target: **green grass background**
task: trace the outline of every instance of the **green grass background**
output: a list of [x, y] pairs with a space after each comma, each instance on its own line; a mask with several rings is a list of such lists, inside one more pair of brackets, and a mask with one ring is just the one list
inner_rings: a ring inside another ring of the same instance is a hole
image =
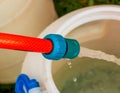
[[[111, 4], [120, 5], [120, 0], [53, 0], [55, 5], [56, 12], [57, 12], [59, 17], [60, 17], [74, 10], [85, 7], [90, 6], [96, 5], [107, 4]], [[0, 93], [15, 93], [14, 90], [14, 88], [15, 84], [0, 84]]]
[[120, 0], [54, 0], [56, 10], [59, 16], [59, 17], [65, 15], [65, 14], [77, 9], [89, 6], [98, 5], [107, 4], [111, 4], [120, 5]]

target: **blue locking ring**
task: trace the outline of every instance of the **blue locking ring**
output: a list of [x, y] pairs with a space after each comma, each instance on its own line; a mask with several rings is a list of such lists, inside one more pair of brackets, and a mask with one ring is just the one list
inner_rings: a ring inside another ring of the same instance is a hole
[[29, 90], [33, 88], [39, 87], [39, 83], [34, 79], [30, 80], [28, 76], [24, 74], [20, 74], [17, 79], [16, 81], [15, 90], [16, 93], [27, 93], [25, 92], [29, 93]]
[[65, 53], [67, 48], [65, 39], [60, 35], [56, 34], [50, 34], [46, 36], [43, 38], [51, 40], [53, 44], [53, 51], [52, 49], [51, 53], [47, 54], [43, 53], [43, 56], [48, 59], [53, 60], [58, 60], [64, 57]]

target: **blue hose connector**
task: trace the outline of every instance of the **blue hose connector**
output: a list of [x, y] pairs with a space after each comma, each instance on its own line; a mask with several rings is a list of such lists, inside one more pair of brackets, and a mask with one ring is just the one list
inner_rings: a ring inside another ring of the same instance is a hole
[[20, 74], [17, 79], [15, 87], [15, 92], [18, 93], [42, 93], [40, 89], [39, 83], [34, 79], [32, 79], [30, 80], [28, 76], [24, 74]]
[[56, 34], [50, 34], [46, 36], [43, 38], [51, 40], [53, 44], [53, 51], [52, 49], [51, 53], [47, 54], [43, 53], [43, 56], [48, 59], [53, 60], [58, 60], [62, 58], [65, 58], [72, 59], [78, 56], [78, 55], [80, 51], [80, 45], [77, 40], [64, 38], [63, 36]]

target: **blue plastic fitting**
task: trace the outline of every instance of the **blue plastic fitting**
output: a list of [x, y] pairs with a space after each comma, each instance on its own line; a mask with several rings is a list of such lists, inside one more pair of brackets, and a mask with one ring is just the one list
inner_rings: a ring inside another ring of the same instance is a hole
[[[38, 82], [34, 79], [32, 79], [30, 80], [28, 76], [24, 74], [20, 74], [17, 79], [15, 87], [15, 92], [18, 93], [29, 93], [30, 90], [35, 89], [40, 87]], [[39, 89], [39, 93], [43, 93], [40, 91]], [[34, 93], [36, 93], [35, 91]], [[38, 92], [37, 91], [37, 93], [38, 93]]]
[[72, 59], [78, 56], [80, 51], [80, 45], [77, 40], [71, 39], [69, 39], [65, 38], [67, 47], [66, 50], [67, 48], [65, 55], [64, 54], [63, 58], [67, 58]]
[[43, 53], [43, 56], [48, 59], [53, 60], [58, 60], [62, 58], [65, 58], [72, 59], [78, 56], [78, 55], [80, 51], [80, 46], [77, 40], [64, 38], [63, 36], [56, 34], [50, 34], [46, 36], [43, 38], [51, 40], [53, 44], [53, 51], [52, 49], [51, 53], [47, 54]]

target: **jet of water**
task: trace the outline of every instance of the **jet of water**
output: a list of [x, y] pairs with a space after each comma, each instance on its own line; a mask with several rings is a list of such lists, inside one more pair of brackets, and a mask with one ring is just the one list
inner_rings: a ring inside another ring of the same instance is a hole
[[82, 47], [81, 48], [81, 53], [80, 51], [79, 57], [87, 57], [91, 58], [98, 59], [106, 60], [108, 62], [112, 62], [117, 64], [120, 65], [120, 58], [118, 58], [114, 55], [111, 55], [106, 53], [99, 50], [93, 50], [88, 48]]

